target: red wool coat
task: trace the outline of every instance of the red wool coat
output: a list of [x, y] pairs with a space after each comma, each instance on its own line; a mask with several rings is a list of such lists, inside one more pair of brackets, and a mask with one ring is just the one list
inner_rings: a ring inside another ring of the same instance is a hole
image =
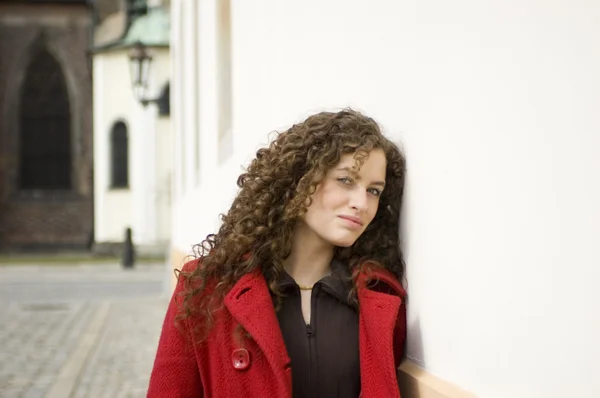
[[[148, 398], [220, 398], [245, 397], [292, 398], [291, 366], [267, 284], [261, 273], [257, 271], [241, 278], [224, 298], [224, 308], [215, 314], [214, 325], [205, 341], [198, 345], [191, 337], [190, 331], [197, 327], [201, 319], [187, 318], [181, 329], [173, 323], [181, 301], [182, 281], [178, 283], [167, 312], [149, 385]], [[402, 357], [406, 333], [406, 311], [404, 303], [405, 291], [395, 277], [388, 270], [373, 267], [370, 272], [358, 276], [359, 321], [359, 345], [362, 398], [400, 398], [396, 372]], [[241, 342], [233, 336], [239, 323], [252, 337]], [[184, 270], [188, 271], [198, 263], [192, 262], [185, 265]]]

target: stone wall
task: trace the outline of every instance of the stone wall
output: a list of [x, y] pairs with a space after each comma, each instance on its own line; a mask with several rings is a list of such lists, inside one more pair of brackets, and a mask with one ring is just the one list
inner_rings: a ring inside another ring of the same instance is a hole
[[[0, 4], [0, 249], [43, 247], [89, 247], [93, 237], [92, 146], [92, 83], [89, 53], [91, 34], [91, 11], [85, 4], [14, 4]], [[26, 70], [33, 53], [40, 46], [44, 46], [60, 64], [65, 78], [70, 103], [72, 163], [72, 189], [68, 191], [19, 191], [19, 103]]]

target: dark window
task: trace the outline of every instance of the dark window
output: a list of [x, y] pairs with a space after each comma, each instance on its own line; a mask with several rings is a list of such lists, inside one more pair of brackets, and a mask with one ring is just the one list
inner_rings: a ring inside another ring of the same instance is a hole
[[45, 50], [41, 50], [33, 58], [26, 71], [24, 84], [21, 91], [20, 108], [20, 173], [19, 184], [21, 189], [28, 190], [32, 189], [53, 190], [70, 189], [72, 185], [71, 174], [71, 120], [68, 94], [64, 77], [60, 65], [52, 55]]
[[111, 187], [116, 188], [128, 188], [128, 138], [126, 125], [122, 122], [118, 122], [114, 124], [111, 134]]
[[170, 116], [170, 83], [166, 83], [162, 90], [159, 98], [158, 99], [158, 112], [159, 116]]

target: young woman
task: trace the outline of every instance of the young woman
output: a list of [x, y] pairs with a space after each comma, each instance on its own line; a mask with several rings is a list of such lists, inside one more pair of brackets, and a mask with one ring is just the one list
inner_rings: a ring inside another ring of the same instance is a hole
[[383, 136], [374, 120], [350, 109], [336, 113], [319, 113], [281, 133], [268, 147], [259, 150], [247, 170], [238, 180], [240, 190], [216, 235], [209, 235], [198, 247], [198, 259], [187, 263], [179, 273], [177, 286], [167, 313], [149, 386], [148, 397], [322, 397], [367, 398], [400, 397], [395, 371], [402, 359], [406, 332], [405, 292], [400, 282], [403, 277], [404, 265], [399, 245], [399, 220], [406, 161], [399, 149]]

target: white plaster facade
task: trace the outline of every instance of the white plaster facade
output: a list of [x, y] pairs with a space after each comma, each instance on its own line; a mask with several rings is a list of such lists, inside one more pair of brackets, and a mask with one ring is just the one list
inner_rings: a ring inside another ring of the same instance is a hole
[[218, 213], [226, 211], [236, 191], [235, 180], [256, 149], [267, 142], [267, 132], [285, 128], [315, 111], [352, 106], [376, 118], [391, 137], [403, 142], [409, 163], [403, 217], [403, 229], [410, 299], [408, 356], [433, 374], [485, 398], [600, 397], [600, 379], [595, 377], [600, 367], [600, 289], [596, 288], [600, 275], [600, 156], [600, 45], [600, 3], [583, 0], [534, 0], [485, 2], [429, 0], [323, 1], [231, 0], [229, 19], [226, 0], [172, 0], [172, 86], [175, 157], [174, 169], [173, 248], [184, 253], [218, 227]]
[[[134, 97], [131, 84], [128, 49], [117, 49], [94, 54], [94, 155], [95, 239], [97, 243], [123, 242], [126, 228], [132, 227], [134, 243], [141, 246], [167, 247], [170, 239], [171, 200], [172, 142], [170, 118], [159, 116], [156, 105], [150, 104], [144, 108]], [[114, 124], [120, 121], [124, 122], [128, 128], [129, 150], [129, 188], [111, 188], [110, 178], [111, 164], [110, 136]], [[149, 79], [149, 96], [155, 98], [170, 79], [170, 57], [168, 48], [152, 48], [153, 61]]]

